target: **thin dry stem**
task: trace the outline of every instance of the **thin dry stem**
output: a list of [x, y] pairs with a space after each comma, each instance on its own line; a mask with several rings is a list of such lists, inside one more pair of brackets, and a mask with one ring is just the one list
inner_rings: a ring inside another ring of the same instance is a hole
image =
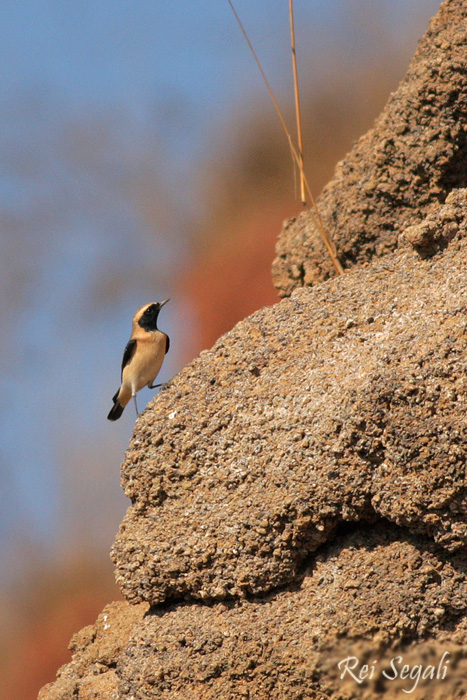
[[295, 42], [295, 32], [293, 6], [293, 0], [289, 0], [289, 8], [291, 39], [291, 43], [293, 70], [294, 85], [295, 105], [297, 128], [298, 154], [301, 162], [300, 175], [300, 192], [302, 204], [306, 205], [305, 183], [303, 174], [304, 170], [303, 142], [302, 137], [301, 115], [298, 78], [297, 60]]
[[293, 143], [292, 138], [271, 87], [267, 79], [257, 55], [249, 38], [245, 28], [233, 4], [232, 0], [227, 0], [231, 8], [248, 45], [260, 72], [268, 91], [280, 121], [288, 140], [290, 149], [294, 159], [298, 167], [312, 206], [312, 212], [314, 216], [318, 230], [331, 258], [334, 268], [339, 275], [343, 274], [343, 269], [337, 257], [334, 243], [326, 231], [307, 180], [304, 170], [302, 160]]

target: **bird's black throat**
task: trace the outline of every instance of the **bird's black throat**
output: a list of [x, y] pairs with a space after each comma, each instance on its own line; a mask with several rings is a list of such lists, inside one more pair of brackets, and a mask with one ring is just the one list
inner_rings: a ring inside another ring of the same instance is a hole
[[143, 314], [137, 323], [146, 331], [153, 331], [158, 330], [157, 325], [158, 316], [161, 308], [158, 302], [150, 305]]

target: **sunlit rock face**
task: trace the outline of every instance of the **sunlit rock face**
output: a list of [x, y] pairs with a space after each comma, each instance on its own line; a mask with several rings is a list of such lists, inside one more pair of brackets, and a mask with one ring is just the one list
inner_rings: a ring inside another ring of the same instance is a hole
[[[365, 264], [375, 256], [379, 257], [396, 248], [398, 235], [407, 227], [421, 222], [432, 209], [444, 201], [453, 188], [464, 187], [467, 181], [467, 144], [465, 127], [467, 122], [467, 78], [465, 52], [465, 28], [467, 21], [467, 7], [463, 0], [449, 0], [443, 3], [422, 40], [405, 77], [370, 131], [359, 139], [352, 150], [337, 166], [333, 177], [318, 199], [318, 206], [325, 228], [336, 244], [338, 257], [344, 268]], [[295, 220], [287, 222], [278, 240], [273, 268], [273, 281], [281, 295], [289, 295], [297, 286], [312, 285], [336, 273], [322, 242], [312, 214], [305, 212]]]
[[[138, 420], [122, 469], [122, 485], [131, 502], [113, 547], [116, 577], [127, 602], [106, 607], [95, 625], [82, 630], [72, 641], [73, 659], [40, 694], [40, 699], [174, 700], [183, 697], [223, 700], [242, 698], [286, 700], [399, 697], [412, 689], [414, 698], [455, 698], [467, 693], [467, 567], [466, 563], [467, 517], [466, 459], [467, 447], [467, 190], [457, 188], [461, 164], [448, 149], [438, 151], [437, 109], [433, 109], [433, 154], [426, 182], [427, 200], [413, 198], [404, 214], [401, 194], [373, 201], [392, 212], [394, 240], [386, 247], [375, 217], [358, 224], [376, 244], [364, 260], [356, 238], [354, 265], [346, 274], [311, 286], [306, 278], [281, 287], [290, 297], [245, 319], [176, 376]], [[409, 90], [410, 79], [451, 74], [452, 88], [401, 100], [420, 112], [420, 143], [427, 143], [425, 106], [444, 97], [449, 129], [452, 104], [462, 104], [458, 49], [466, 12], [461, 2], [445, 2], [421, 45], [402, 90]], [[372, 132], [357, 145], [368, 159], [376, 157]], [[353, 204], [357, 185], [348, 175], [349, 212], [364, 212]], [[443, 153], [450, 159], [452, 179], [446, 167], [440, 176]], [[336, 190], [335, 210], [345, 207], [345, 197]], [[423, 185], [410, 181], [408, 187], [421, 194]], [[304, 261], [299, 239], [296, 254]]]

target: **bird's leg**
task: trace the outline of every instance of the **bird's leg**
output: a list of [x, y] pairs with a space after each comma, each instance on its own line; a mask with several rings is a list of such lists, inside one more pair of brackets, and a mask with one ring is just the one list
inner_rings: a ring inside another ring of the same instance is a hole
[[164, 382], [166, 383], [152, 384], [148, 384], [148, 388], [150, 389], [154, 389], [160, 387], [167, 387], [169, 384], [169, 382]]
[[132, 396], [133, 396], [136, 412], [137, 418], [140, 415], [138, 410], [136, 398], [136, 393], [133, 393]]

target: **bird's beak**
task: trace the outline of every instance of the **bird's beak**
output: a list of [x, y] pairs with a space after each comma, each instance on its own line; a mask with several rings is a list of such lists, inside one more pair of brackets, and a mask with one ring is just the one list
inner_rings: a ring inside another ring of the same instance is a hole
[[170, 301], [170, 298], [169, 298], [165, 300], [161, 302], [160, 301], [159, 307], [162, 308], [166, 303]]

